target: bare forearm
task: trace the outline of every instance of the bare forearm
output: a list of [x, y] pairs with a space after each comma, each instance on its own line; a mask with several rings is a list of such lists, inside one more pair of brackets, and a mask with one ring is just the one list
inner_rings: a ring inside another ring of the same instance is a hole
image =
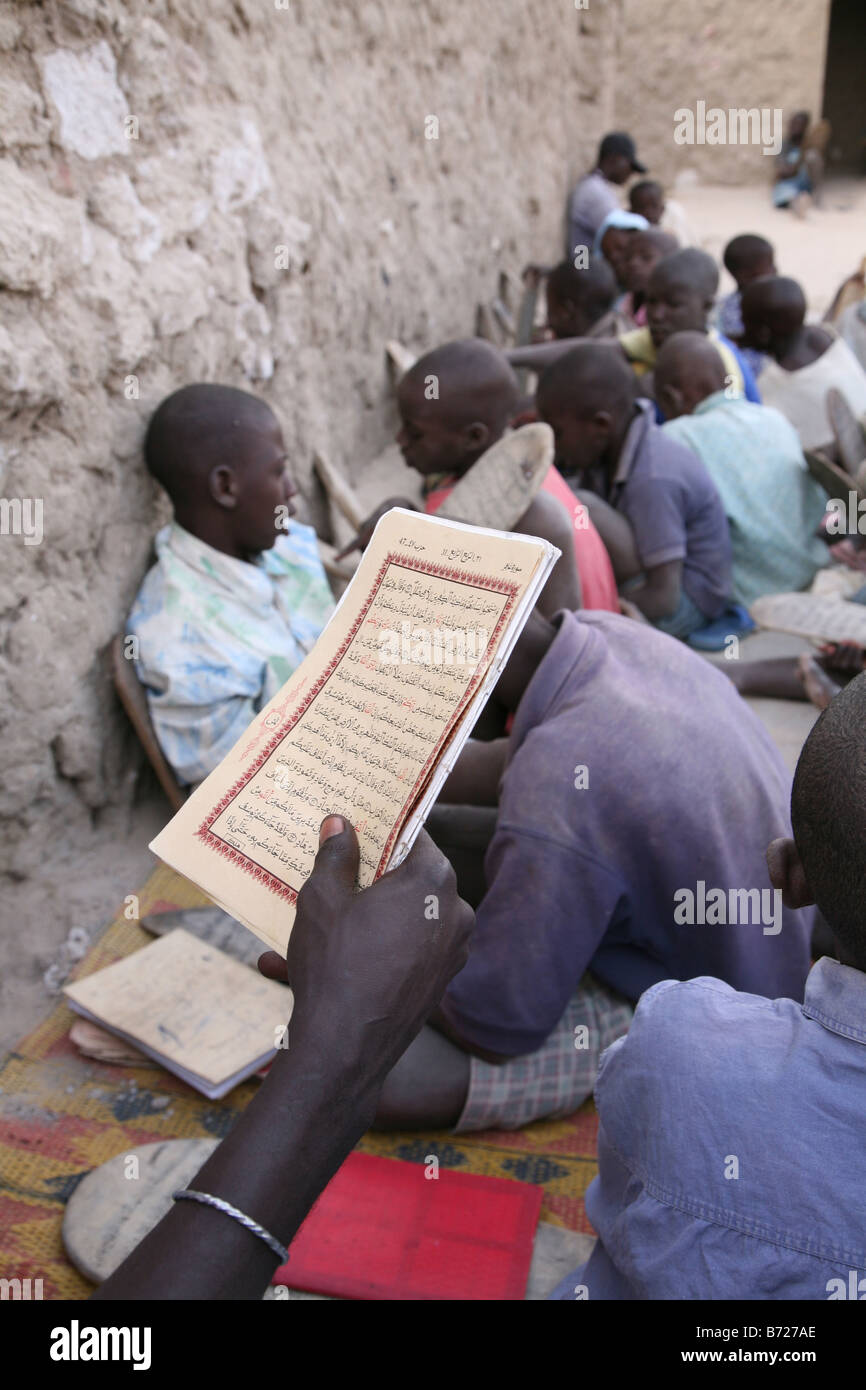
[[504, 738], [485, 741], [470, 739], [464, 747], [454, 768], [444, 783], [439, 799], [442, 803], [459, 805], [498, 806], [499, 784], [504, 771], [509, 740]]
[[525, 345], [508, 350], [506, 356], [512, 366], [529, 368], [538, 372], [543, 370], [586, 339], [576, 337], [565, 339], [554, 340], [545, 343]]
[[[338, 1049], [333, 1038], [327, 1047], [303, 1041], [278, 1055], [268, 1077], [229, 1135], [188, 1186], [224, 1199], [259, 1223], [283, 1244], [288, 1246], [313, 1203], [371, 1122], [383, 1078], [365, 1076], [363, 1066], [332, 1061]], [[264, 1242], [222, 1211], [190, 1201], [179, 1201], [93, 1297], [100, 1299], [258, 1299], [263, 1295], [279, 1262]]]
[[650, 621], [654, 621], [669, 617], [676, 611], [679, 601], [679, 592], [672, 595], [668, 589], [655, 589], [652, 585], [648, 584], [638, 588], [628, 590], [628, 597]]

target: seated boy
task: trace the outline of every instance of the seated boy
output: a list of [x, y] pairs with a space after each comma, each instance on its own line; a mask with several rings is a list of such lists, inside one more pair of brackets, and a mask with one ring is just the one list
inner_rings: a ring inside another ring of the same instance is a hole
[[833, 433], [825, 402], [830, 387], [839, 390], [856, 416], [866, 412], [866, 374], [846, 342], [830, 326], [805, 323], [806, 301], [799, 283], [787, 277], [772, 277], [753, 281], [742, 294], [743, 342], [766, 353], [769, 359], [760, 376], [763, 401], [781, 411], [794, 425], [804, 449], [822, 448], [832, 443]]
[[767, 855], [773, 888], [791, 910], [816, 901], [836, 940], [835, 957], [824, 956], [812, 967], [802, 996], [767, 998], [737, 991], [716, 977], [659, 983], [641, 997], [627, 1038], [607, 1051], [595, 1090], [599, 1116], [599, 1173], [587, 1192], [586, 1210], [600, 1238], [587, 1264], [564, 1281], [554, 1297], [565, 1299], [813, 1300], [862, 1299], [866, 1272], [866, 1211], [862, 1198], [863, 1111], [866, 1104], [866, 818], [862, 790], [866, 776], [866, 675], [860, 675], [834, 700], [812, 729], [798, 761], [791, 800], [792, 838], [773, 840]]
[[[721, 352], [732, 389], [757, 402], [761, 400], [754, 378], [738, 347], [707, 325], [718, 285], [718, 270], [711, 256], [694, 248], [684, 248], [665, 256], [656, 264], [649, 277], [646, 289], [647, 324], [618, 338], [619, 346], [637, 376], [645, 393], [651, 393], [656, 354], [666, 338], [678, 331], [695, 331], [708, 334]], [[510, 349], [506, 355], [511, 365], [539, 371], [552, 364], [580, 340], [565, 340]]]
[[695, 244], [696, 238], [681, 204], [665, 197], [664, 189], [661, 184], [653, 180], [643, 180], [633, 184], [629, 191], [629, 204], [631, 211], [646, 218], [651, 225], [673, 236], [677, 244], [684, 246]]
[[725, 611], [732, 588], [730, 540], [722, 501], [702, 462], [689, 449], [667, 437], [655, 423], [652, 402], [635, 398], [634, 378], [620, 352], [613, 346], [586, 343], [573, 349], [544, 373], [536, 390], [539, 415], [553, 428], [560, 465], [572, 486], [591, 489], [580, 494], [607, 545], [618, 584], [632, 583], [627, 595], [653, 624], [672, 635], [684, 639]]
[[757, 380], [766, 362], [766, 355], [752, 348], [741, 347], [740, 342], [743, 332], [741, 302], [743, 290], [756, 279], [777, 275], [774, 259], [774, 250], [770, 242], [760, 236], [752, 234], [743, 234], [732, 239], [725, 248], [723, 255], [723, 263], [737, 285], [736, 289], [719, 301], [716, 313], [718, 329], [738, 346]]
[[[769, 839], [788, 833], [789, 774], [764, 727], [721, 673], [696, 653], [625, 617], [602, 613], [562, 613], [552, 626], [535, 614], [527, 625], [497, 687], [496, 698], [516, 713], [510, 740], [469, 744], [463, 756], [478, 765], [457, 770], [443, 791], [449, 803], [460, 798], [459, 777], [473, 800], [499, 800], [495, 834], [485, 862], [488, 890], [479, 904], [468, 963], [447, 989], [443, 1004], [386, 1080], [376, 1122], [383, 1127], [511, 1128], [575, 1110], [591, 1090], [600, 1051], [628, 1026], [633, 1002], [655, 982], [713, 973], [741, 990], [800, 998], [808, 970], [811, 915], [760, 902], [765, 910], [720, 916], [708, 904], [734, 892], [759, 889], [766, 877], [763, 848]], [[676, 911], [686, 889], [693, 897], [692, 916]]]
[[715, 262], [707, 253], [695, 248], [685, 248], [661, 259], [650, 274], [646, 291], [647, 326], [620, 338], [620, 344], [638, 377], [653, 371], [657, 354], [664, 341], [675, 332], [690, 331], [708, 334], [721, 353], [731, 389], [751, 400], [760, 403], [761, 398], [752, 373], [738, 347], [713, 329], [708, 329], [708, 321], [715, 299], [719, 277]]
[[775, 178], [772, 194], [773, 205], [779, 208], [790, 207], [800, 217], [805, 215], [819, 190], [823, 172], [823, 159], [819, 150], [811, 147], [808, 139], [811, 118], [809, 111], [798, 111], [791, 117], [786, 138], [779, 153], [776, 157]]
[[808, 471], [795, 429], [777, 410], [726, 394], [725, 367], [717, 350], [705, 335], [681, 332], [670, 337], [659, 352], [655, 372], [655, 392], [666, 418], [662, 433], [693, 451], [702, 460], [722, 499], [731, 535], [734, 598], [747, 606], [762, 595], [807, 588], [830, 557], [827, 545], [815, 535], [825, 513], [826, 493]]
[[637, 232], [631, 240], [628, 258], [624, 266], [622, 278], [627, 293], [618, 305], [619, 315], [628, 323], [623, 332], [645, 326], [647, 322], [646, 299], [646, 290], [652, 271], [660, 260], [678, 249], [678, 244], [675, 237], [655, 227], [651, 227], [643, 232]]
[[[453, 486], [504, 433], [520, 405], [520, 391], [515, 375], [498, 349], [481, 338], [447, 343], [420, 358], [398, 383], [397, 401], [402, 423], [397, 439], [407, 464], [427, 480], [426, 510], [433, 513], [442, 504]], [[544, 537], [564, 550], [540, 598], [542, 612], [550, 615], [562, 607], [586, 607], [620, 611], [615, 582], [606, 550], [583, 506], [577, 502], [555, 468], [551, 467], [540, 491], [514, 529]], [[383, 503], [365, 523], [352, 546], [365, 545], [378, 518], [393, 506], [415, 506], [406, 499], [392, 498]]]
[[138, 673], [147, 691], [150, 713], [162, 749], [181, 783], [198, 783], [214, 769], [258, 712], [286, 681], [312, 647], [334, 608], [313, 529], [293, 520], [285, 527], [296, 491], [287, 471], [286, 451], [279, 424], [268, 405], [243, 391], [211, 383], [184, 387], [162, 402], [150, 421], [145, 441], [147, 469], [171, 497], [175, 519], [155, 537], [157, 562], [145, 577], [129, 618], [129, 632], [138, 638]]
[[586, 269], [577, 269], [571, 261], [563, 261], [552, 269], [546, 282], [547, 327], [554, 338], [591, 337], [612, 337], [622, 330], [622, 322], [613, 309], [618, 292], [616, 277], [606, 260], [594, 256]]
[[635, 145], [631, 136], [624, 132], [610, 132], [604, 136], [600, 144], [595, 168], [580, 179], [568, 199], [566, 256], [572, 257], [579, 245], [591, 247], [601, 224], [608, 213], [620, 207], [621, 200], [618, 191], [635, 172], [646, 173], [646, 167], [638, 160]]
[[616, 276], [619, 287], [623, 290], [622, 272], [630, 253], [631, 242], [637, 232], [647, 230], [649, 225], [645, 218], [623, 210], [615, 210], [607, 216], [599, 229], [592, 247], [592, 259], [603, 258], [612, 268]]

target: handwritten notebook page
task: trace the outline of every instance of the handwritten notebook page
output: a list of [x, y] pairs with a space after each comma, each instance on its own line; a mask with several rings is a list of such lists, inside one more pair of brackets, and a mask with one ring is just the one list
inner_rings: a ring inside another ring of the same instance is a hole
[[66, 987], [65, 993], [74, 1009], [137, 1045], [209, 1096], [218, 1097], [274, 1054], [291, 1009], [291, 992], [179, 928], [120, 961]]
[[289, 681], [253, 721], [243, 737], [152, 843], [152, 851], [194, 882], [271, 947], [284, 952], [293, 921], [295, 900], [315, 860], [320, 822], [329, 813], [343, 814], [355, 825], [360, 843], [359, 886], [364, 887], [406, 855], [438, 790], [452, 766], [559, 552], [545, 540], [469, 527], [397, 508], [384, 515], [338, 608], [314, 648]]
[[802, 636], [825, 642], [851, 642], [866, 647], [866, 605], [851, 602], [842, 595], [821, 595], [812, 593], [795, 592], [765, 596], [752, 603], [750, 612], [757, 623], [762, 627]]

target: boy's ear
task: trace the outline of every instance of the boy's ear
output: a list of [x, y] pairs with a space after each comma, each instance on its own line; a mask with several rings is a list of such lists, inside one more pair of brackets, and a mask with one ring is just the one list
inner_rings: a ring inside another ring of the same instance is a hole
[[476, 421], [465, 428], [464, 435], [468, 448], [474, 451], [480, 449], [486, 449], [490, 440], [490, 429], [484, 422]]
[[592, 415], [592, 425], [601, 433], [610, 434], [614, 424], [612, 415], [609, 411], [599, 410]]
[[785, 906], [794, 909], [812, 905], [815, 900], [806, 878], [805, 871], [796, 844], [792, 838], [779, 838], [770, 843], [766, 855], [770, 879], [774, 888], [781, 891]]
[[656, 389], [656, 399], [666, 419], [671, 420], [687, 413], [684, 406], [682, 393], [680, 389], [668, 383]]
[[220, 506], [227, 509], [232, 509], [236, 507], [238, 499], [237, 479], [233, 470], [227, 465], [218, 465], [212, 469], [208, 476], [208, 488], [211, 498]]

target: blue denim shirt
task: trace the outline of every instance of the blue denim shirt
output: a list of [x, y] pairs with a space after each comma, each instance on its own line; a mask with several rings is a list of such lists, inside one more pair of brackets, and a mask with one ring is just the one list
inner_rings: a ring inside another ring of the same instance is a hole
[[739, 993], [713, 977], [658, 984], [642, 995], [629, 1034], [604, 1053], [596, 1089], [600, 1118], [598, 1175], [587, 1191], [586, 1210], [600, 1240], [588, 1262], [560, 1285], [554, 1297], [601, 1299], [841, 1299], [866, 1295], [866, 974], [823, 956], [809, 973], [803, 1004]]

